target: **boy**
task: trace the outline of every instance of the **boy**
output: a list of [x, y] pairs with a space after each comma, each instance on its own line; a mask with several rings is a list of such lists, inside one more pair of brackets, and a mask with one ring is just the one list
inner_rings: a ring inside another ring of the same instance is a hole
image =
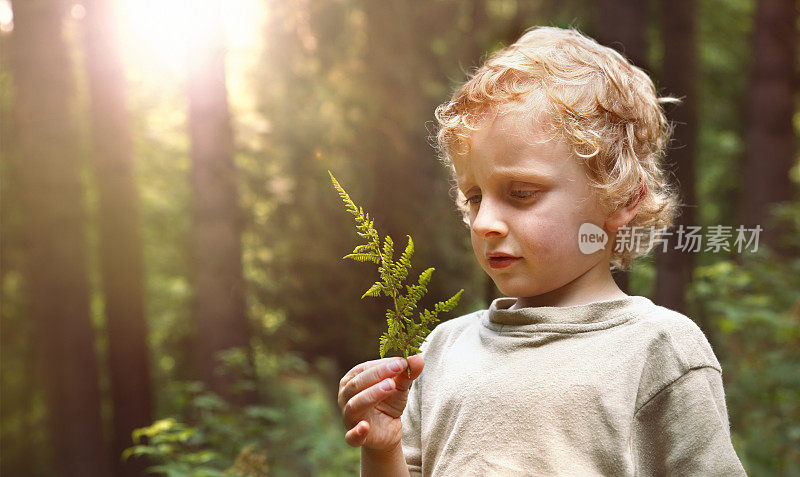
[[[720, 366], [704, 334], [690, 319], [639, 296], [626, 296], [612, 280], [611, 267], [626, 268], [632, 259], [647, 252], [647, 236], [639, 249], [613, 247], [617, 233], [622, 226], [665, 227], [672, 223], [677, 200], [659, 164], [670, 130], [659, 103], [675, 100], [658, 97], [649, 77], [617, 53], [572, 30], [538, 27], [527, 31], [515, 44], [493, 55], [436, 113], [440, 126], [438, 137], [445, 164], [450, 167], [477, 260], [506, 297], [494, 300], [488, 308], [437, 325], [417, 355], [407, 360], [415, 380], [407, 378], [404, 359], [388, 358], [359, 364], [342, 378], [338, 394], [349, 445], [362, 446], [362, 475], [489, 476], [572, 475], [745, 475], [731, 443]], [[606, 246], [582, 253], [578, 236], [588, 225], [608, 235]]]

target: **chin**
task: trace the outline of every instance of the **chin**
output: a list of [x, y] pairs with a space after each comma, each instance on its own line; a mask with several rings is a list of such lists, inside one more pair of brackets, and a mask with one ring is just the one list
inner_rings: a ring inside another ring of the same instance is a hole
[[570, 280], [558, 275], [536, 276], [527, 275], [505, 276], [495, 273], [490, 275], [497, 288], [506, 296], [521, 297], [534, 297], [542, 295], [558, 290], [568, 284]]
[[519, 283], [519, 279], [513, 280], [498, 280], [492, 277], [496, 286], [504, 295], [512, 297], [528, 297], [537, 296], [552, 291], [553, 289], [549, 287], [541, 286], [538, 287], [528, 281], [527, 283]]

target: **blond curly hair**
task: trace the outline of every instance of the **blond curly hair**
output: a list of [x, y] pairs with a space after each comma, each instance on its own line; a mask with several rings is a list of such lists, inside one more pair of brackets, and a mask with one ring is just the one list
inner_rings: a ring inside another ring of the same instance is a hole
[[[672, 130], [661, 105], [668, 102], [680, 102], [673, 97], [658, 97], [654, 84], [644, 71], [633, 65], [615, 50], [601, 45], [576, 30], [551, 27], [532, 27], [514, 44], [495, 53], [460, 86], [449, 101], [436, 108], [435, 115], [439, 125], [436, 137], [442, 161], [450, 169], [452, 180], [455, 185], [455, 171], [451, 157], [468, 153], [470, 134], [485, 125], [500, 112], [512, 108], [527, 110], [538, 119], [545, 117], [552, 129], [571, 145], [573, 153], [584, 162], [589, 182], [602, 206], [609, 212], [637, 200], [640, 204], [637, 216], [627, 225], [643, 227], [644, 237], [638, 249], [612, 250], [611, 263], [613, 268], [627, 269], [633, 259], [647, 253], [652, 247], [649, 232], [650, 228], [657, 230], [672, 226], [678, 206], [677, 193], [661, 164]], [[467, 226], [469, 210], [463, 203], [463, 195], [454, 184], [451, 192]], [[534, 103], [544, 110], [535, 110]], [[528, 101], [535, 96], [539, 101]]]

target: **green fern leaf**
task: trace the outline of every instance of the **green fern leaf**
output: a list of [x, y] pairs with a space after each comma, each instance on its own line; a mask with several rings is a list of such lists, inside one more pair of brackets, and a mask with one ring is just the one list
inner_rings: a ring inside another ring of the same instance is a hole
[[369, 253], [372, 249], [371, 245], [369, 244], [364, 244], [356, 246], [352, 253], [356, 254], [357, 253]]
[[352, 253], [342, 257], [343, 259], [348, 258], [361, 262], [365, 262], [369, 261], [377, 263], [380, 263], [380, 257], [374, 254], [368, 253]]
[[413, 241], [410, 235], [407, 235], [408, 243], [398, 262], [395, 266], [392, 274], [396, 284], [402, 283], [406, 278], [411, 267], [410, 259], [414, 252], [414, 248]]
[[362, 296], [362, 299], [366, 297], [367, 296], [376, 297], [380, 295], [380, 293], [383, 289], [383, 285], [381, 282], [377, 282], [371, 286]]
[[[434, 305], [434, 311], [424, 310], [419, 314], [420, 322], [416, 322], [411, 318], [418, 303], [426, 293], [434, 268], [428, 268], [419, 275], [418, 283], [405, 286], [406, 294], [402, 296], [403, 283], [406, 279], [411, 268], [411, 258], [414, 252], [414, 245], [411, 236], [407, 234], [408, 242], [406, 248], [396, 262], [394, 258], [394, 245], [390, 236], [384, 237], [383, 244], [371, 218], [360, 206], [356, 206], [330, 171], [328, 171], [335, 189], [342, 199], [348, 212], [355, 217], [358, 236], [366, 239], [367, 243], [358, 245], [354, 248], [353, 252], [343, 257], [362, 262], [372, 262], [377, 264], [380, 279], [376, 282], [362, 295], [362, 299], [368, 296], [377, 297], [382, 293], [392, 299], [394, 307], [386, 310], [387, 330], [379, 339], [379, 352], [382, 359], [392, 348], [407, 359], [412, 354], [420, 353], [422, 344], [430, 331], [430, 324], [438, 322], [438, 313], [450, 311], [456, 307], [463, 289], [447, 300]], [[411, 377], [410, 366], [407, 373]]]
[[436, 270], [433, 268], [429, 268], [425, 270], [425, 271], [421, 273], [419, 277], [418, 282], [423, 288], [424, 289], [430, 281], [432, 273]]
[[387, 351], [388, 351], [388, 347], [389, 341], [388, 336], [385, 334], [380, 337], [380, 358], [384, 358]]
[[436, 312], [448, 312], [455, 308], [457, 305], [463, 292], [463, 289], [458, 292], [452, 297], [446, 301], [437, 303], [435, 306]]

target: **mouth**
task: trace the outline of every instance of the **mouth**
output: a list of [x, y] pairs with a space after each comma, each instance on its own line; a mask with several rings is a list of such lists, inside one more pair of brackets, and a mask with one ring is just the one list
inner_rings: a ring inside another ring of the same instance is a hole
[[504, 268], [508, 267], [521, 260], [521, 257], [515, 257], [508, 255], [502, 254], [497, 255], [489, 256], [489, 263], [491, 267], [495, 269]]

